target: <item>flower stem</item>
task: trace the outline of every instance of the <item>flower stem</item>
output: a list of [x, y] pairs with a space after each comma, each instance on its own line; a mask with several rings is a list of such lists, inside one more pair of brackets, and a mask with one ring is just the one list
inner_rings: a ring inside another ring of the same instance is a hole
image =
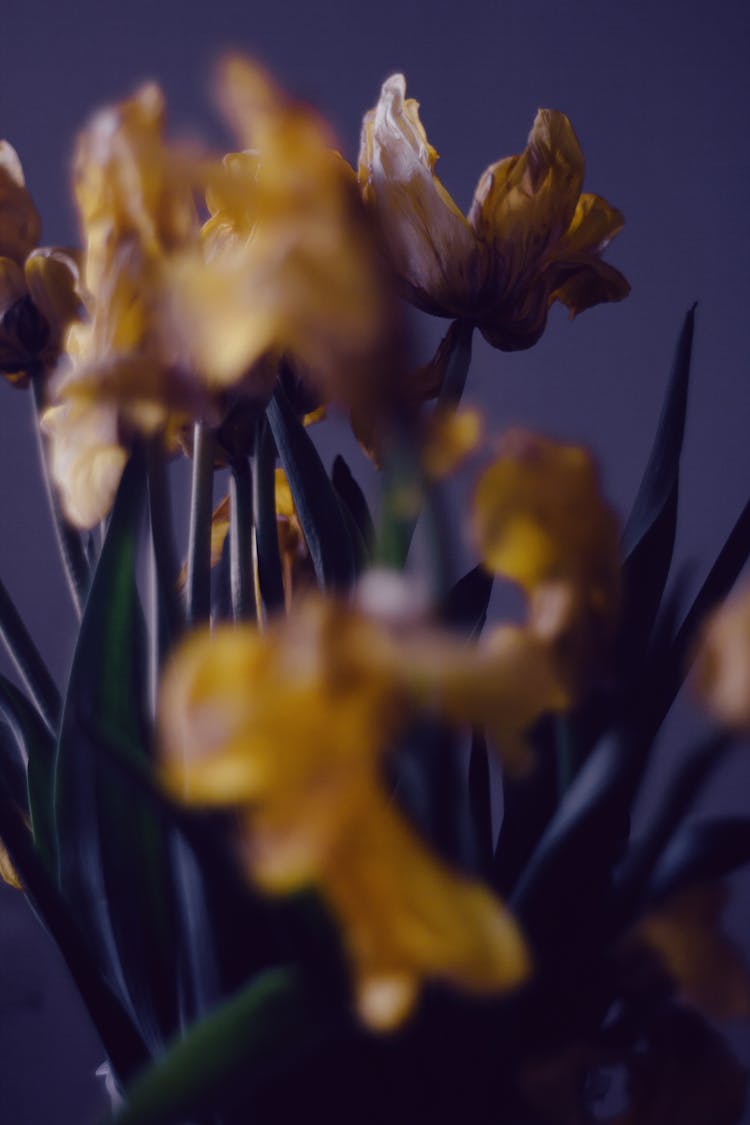
[[213, 490], [214, 436], [204, 422], [195, 422], [194, 430], [193, 465], [186, 591], [186, 618], [189, 626], [208, 620], [210, 613], [210, 588], [211, 578], [210, 555], [210, 540]]
[[247, 457], [232, 460], [230, 483], [230, 582], [233, 617], [236, 622], [256, 617], [256, 608], [253, 575], [253, 533], [254, 529], [253, 512], [253, 482], [251, 470]]
[[44, 435], [41, 428], [40, 418], [44, 405], [44, 371], [40, 366], [30, 371], [34, 417], [34, 427], [37, 437], [39, 455], [43, 478], [59, 551], [70, 592], [77, 614], [81, 618], [90, 580], [91, 572], [81, 536], [68, 522], [63, 513], [50, 475]]
[[57, 734], [61, 712], [61, 700], [58, 690], [46, 665], [18, 612], [4, 585], [0, 581], [0, 635], [7, 649], [45, 724], [53, 734]]

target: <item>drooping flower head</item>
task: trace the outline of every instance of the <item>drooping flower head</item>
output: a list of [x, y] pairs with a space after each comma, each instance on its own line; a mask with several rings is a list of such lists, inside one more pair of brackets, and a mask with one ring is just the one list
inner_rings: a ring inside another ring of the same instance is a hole
[[622, 214], [596, 195], [581, 193], [585, 159], [566, 115], [546, 108], [538, 111], [524, 153], [493, 163], [480, 178], [468, 216], [464, 216], [433, 171], [438, 154], [429, 143], [414, 99], [406, 98], [404, 76], [396, 74], [384, 82], [378, 104], [364, 116], [360, 153], [360, 181], [365, 197], [377, 212], [389, 257], [406, 297], [426, 312], [469, 320], [477, 325], [491, 344], [508, 351], [531, 347], [543, 332], [551, 303], [559, 299], [574, 315], [600, 302], [623, 299], [630, 290], [624, 277], [600, 258], [601, 252], [623, 225]]
[[15, 149], [4, 139], [0, 144], [0, 371], [10, 383], [24, 385], [29, 368], [43, 368], [53, 363], [59, 351], [64, 327], [75, 315], [79, 302], [77, 290], [78, 274], [77, 264], [70, 252], [54, 248], [37, 249], [41, 232], [39, 214], [26, 188], [22, 166]]

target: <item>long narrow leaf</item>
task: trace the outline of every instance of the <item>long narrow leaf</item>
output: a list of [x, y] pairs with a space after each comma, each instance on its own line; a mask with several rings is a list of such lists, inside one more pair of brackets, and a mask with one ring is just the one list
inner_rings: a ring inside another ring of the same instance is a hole
[[61, 704], [59, 692], [45, 663], [4, 585], [0, 581], [0, 636], [19, 674], [42, 718], [51, 733], [56, 734], [60, 720]]
[[653, 624], [666, 582], [672, 557], [676, 526], [680, 460], [684, 436], [695, 313], [695, 305], [687, 313], [678, 343], [665, 399], [647, 466], [630, 516], [623, 533], [625, 603], [620, 643], [625, 669], [629, 668], [641, 656]]
[[454, 584], [445, 596], [439, 609], [439, 615], [442, 622], [448, 626], [462, 632], [469, 638], [474, 639], [480, 634], [486, 620], [494, 579], [481, 565], [477, 565]]
[[57, 849], [54, 816], [53, 781], [54, 775], [54, 741], [35, 708], [15, 686], [4, 678], [0, 676], [0, 708], [14, 735], [17, 745], [21, 750], [26, 764], [24, 773], [26, 794], [24, 804], [28, 809], [35, 845], [43, 858], [50, 873], [56, 871]]
[[107, 982], [94, 950], [86, 942], [77, 923], [45, 868], [33, 845], [31, 836], [17, 807], [0, 793], [0, 834], [8, 850], [27, 897], [59, 948], [87, 1008], [117, 1075], [122, 1080], [127, 1080], [144, 1066], [148, 1059], [148, 1052], [129, 1015]]
[[346, 505], [358, 528], [369, 555], [371, 555], [375, 545], [375, 525], [364, 493], [353, 475], [349, 466], [343, 457], [339, 453], [334, 460], [332, 472], [332, 480], [334, 487]]
[[356, 577], [355, 556], [346, 522], [342, 514], [336, 494], [315, 446], [305, 428], [294, 412], [280, 386], [276, 390], [267, 410], [267, 416], [290, 487], [299, 519], [318, 581], [323, 588], [349, 589]]
[[[299, 974], [291, 969], [282, 968], [268, 971], [213, 1013], [194, 1026], [185, 1037], [173, 1045], [158, 1063], [135, 1082], [127, 1092], [124, 1106], [115, 1116], [113, 1125], [176, 1125], [247, 1097], [270, 1077], [275, 1077], [330, 1032], [313, 1009]], [[232, 1090], [236, 1085], [241, 1092], [240, 1097]]]
[[275, 477], [276, 449], [268, 423], [264, 416], [259, 422], [256, 437], [253, 470], [253, 497], [258, 573], [261, 597], [267, 613], [271, 614], [284, 607], [284, 590], [282, 576], [282, 566], [279, 548], [275, 498]]
[[684, 827], [666, 850], [648, 884], [646, 898], [649, 906], [693, 883], [723, 878], [750, 862], [750, 817], [718, 817]]
[[134, 576], [138, 537], [145, 497], [145, 475], [139, 459], [133, 459], [123, 477], [87, 603], [74, 657], [55, 763], [56, 812], [61, 889], [96, 946], [97, 954], [107, 965], [109, 978], [132, 1004], [145, 1038], [156, 1046], [176, 1026], [175, 943], [163, 827], [147, 806], [133, 799], [90, 734], [84, 716], [92, 716], [99, 725], [122, 730], [145, 759], [147, 745], [145, 631]]

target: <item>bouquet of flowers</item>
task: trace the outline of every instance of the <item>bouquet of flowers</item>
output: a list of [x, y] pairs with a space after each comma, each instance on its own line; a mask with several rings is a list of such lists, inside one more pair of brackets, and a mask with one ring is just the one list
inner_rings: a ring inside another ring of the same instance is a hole
[[[624, 220], [603, 198], [583, 191], [584, 155], [563, 113], [540, 109], [523, 152], [488, 167], [465, 217], [435, 175], [436, 156], [400, 74], [390, 77], [364, 120], [357, 171], [340, 156], [325, 121], [284, 94], [253, 62], [231, 56], [219, 67], [218, 102], [239, 143], [228, 156], [166, 138], [164, 97], [154, 84], [95, 114], [76, 141], [73, 178], [82, 249], [39, 248], [40, 222], [14, 148], [0, 146], [0, 370], [32, 400], [52, 519], [80, 624], [67, 687], [62, 695], [4, 586], [0, 588], [0, 630], [20, 680], [0, 679], [0, 872], [22, 891], [61, 950], [102, 1041], [113, 1122], [123, 1125], [299, 1121], [311, 1113], [331, 1121], [462, 1121], [520, 1125], [736, 1123], [744, 1107], [744, 1074], [709, 1019], [750, 1012], [750, 984], [741, 956], [721, 930], [722, 878], [750, 859], [750, 818], [688, 819], [692, 802], [750, 722], [750, 598], [728, 594], [750, 553], [750, 507], [745, 509], [683, 615], [684, 587], [671, 573], [695, 309], [687, 313], [636, 501], [622, 530], [601, 492], [596, 467], [586, 449], [521, 429], [488, 436], [479, 410], [461, 406], [475, 332], [506, 353], [534, 346], [556, 301], [577, 313], [628, 294], [628, 282], [601, 254]], [[691, 666], [695, 689], [718, 725], [686, 750], [644, 831], [632, 836], [629, 823], [657, 735]], [[314, 426], [326, 414], [344, 419], [379, 472], [376, 514], [342, 455], [324, 464]], [[416, 356], [404, 304], [451, 322], [434, 356]], [[183, 545], [172, 520], [179, 460], [190, 459], [190, 526]], [[515, 584], [523, 603], [517, 620], [498, 623], [487, 609], [496, 582]], [[460, 514], [446, 500], [446, 485], [467, 464], [475, 481]], [[457, 581], [450, 562], [463, 535], [476, 564]]]

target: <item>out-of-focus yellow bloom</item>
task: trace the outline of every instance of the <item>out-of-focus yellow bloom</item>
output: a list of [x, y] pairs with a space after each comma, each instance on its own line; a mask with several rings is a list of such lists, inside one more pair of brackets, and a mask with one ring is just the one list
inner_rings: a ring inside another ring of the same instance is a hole
[[76, 262], [70, 253], [60, 249], [37, 249], [41, 226], [38, 214], [26, 187], [21, 163], [13, 147], [6, 141], [0, 141], [0, 371], [13, 384], [24, 384], [29, 366], [49, 366], [58, 356], [64, 327], [74, 318], [79, 304], [77, 291], [78, 273]]
[[[247, 151], [227, 156], [223, 174], [214, 179], [207, 196], [211, 217], [204, 227], [202, 250], [176, 259], [170, 268], [174, 330], [198, 363], [212, 364], [217, 383], [232, 383], [265, 353], [288, 354], [317, 380], [325, 392], [350, 401], [370, 392], [376, 376], [386, 379], [380, 365], [392, 335], [392, 315], [369, 222], [361, 203], [351, 169], [333, 149], [331, 133], [316, 113], [284, 96], [260, 69], [238, 57], [230, 57], [221, 65], [218, 96], [226, 116]], [[200, 314], [208, 301], [213, 311], [210, 318]]]
[[621, 273], [601, 260], [600, 253], [623, 225], [622, 214], [596, 195], [582, 193], [584, 157], [568, 119], [560, 111], [539, 110], [523, 154], [504, 159], [490, 166], [480, 178], [468, 216], [464, 216], [433, 171], [438, 154], [428, 141], [418, 113], [418, 102], [406, 98], [404, 76], [394, 74], [384, 83], [378, 104], [364, 116], [360, 153], [360, 180], [366, 198], [376, 207], [390, 259], [409, 300], [432, 314], [463, 318], [477, 325], [492, 345], [509, 351], [532, 346], [544, 330], [549, 308], [556, 299], [568, 306], [572, 316], [600, 302], [623, 299], [630, 290]]
[[262, 634], [248, 626], [196, 634], [186, 642], [167, 669], [160, 697], [159, 725], [164, 780], [175, 797], [196, 803], [238, 806], [242, 811], [244, 861], [253, 880], [268, 892], [285, 892], [314, 883], [339, 919], [354, 973], [360, 1014], [372, 1027], [393, 1027], [410, 1012], [424, 979], [441, 979], [470, 992], [498, 992], [518, 984], [529, 971], [528, 955], [513, 919], [486, 889], [453, 873], [434, 858], [388, 802], [381, 783], [382, 760], [394, 737], [421, 704], [439, 702], [443, 684], [431, 674], [437, 668], [430, 634], [420, 656], [426, 664], [415, 678], [416, 641], [404, 656], [403, 638], [342, 604], [309, 597]]
[[22, 885], [8, 852], [1, 838], [0, 841], [0, 878], [9, 886], [15, 889], [19, 890], [23, 889]]
[[600, 661], [612, 644], [620, 601], [620, 572], [617, 519], [602, 498], [594, 464], [584, 448], [564, 444], [521, 430], [508, 431], [500, 443], [497, 457], [481, 476], [474, 496], [473, 515], [474, 535], [482, 562], [491, 571], [518, 583], [528, 596], [530, 629], [538, 636], [561, 647], [574, 686], [593, 664]]
[[478, 410], [466, 407], [457, 410], [450, 407], [437, 407], [427, 421], [422, 448], [422, 462], [426, 474], [433, 479], [440, 480], [453, 474], [460, 466], [479, 446], [482, 436], [483, 425], [481, 415]]
[[694, 669], [693, 684], [703, 702], [714, 717], [728, 727], [742, 731], [750, 731], [750, 587], [746, 585], [726, 600], [710, 617], [704, 627], [698, 650]]

